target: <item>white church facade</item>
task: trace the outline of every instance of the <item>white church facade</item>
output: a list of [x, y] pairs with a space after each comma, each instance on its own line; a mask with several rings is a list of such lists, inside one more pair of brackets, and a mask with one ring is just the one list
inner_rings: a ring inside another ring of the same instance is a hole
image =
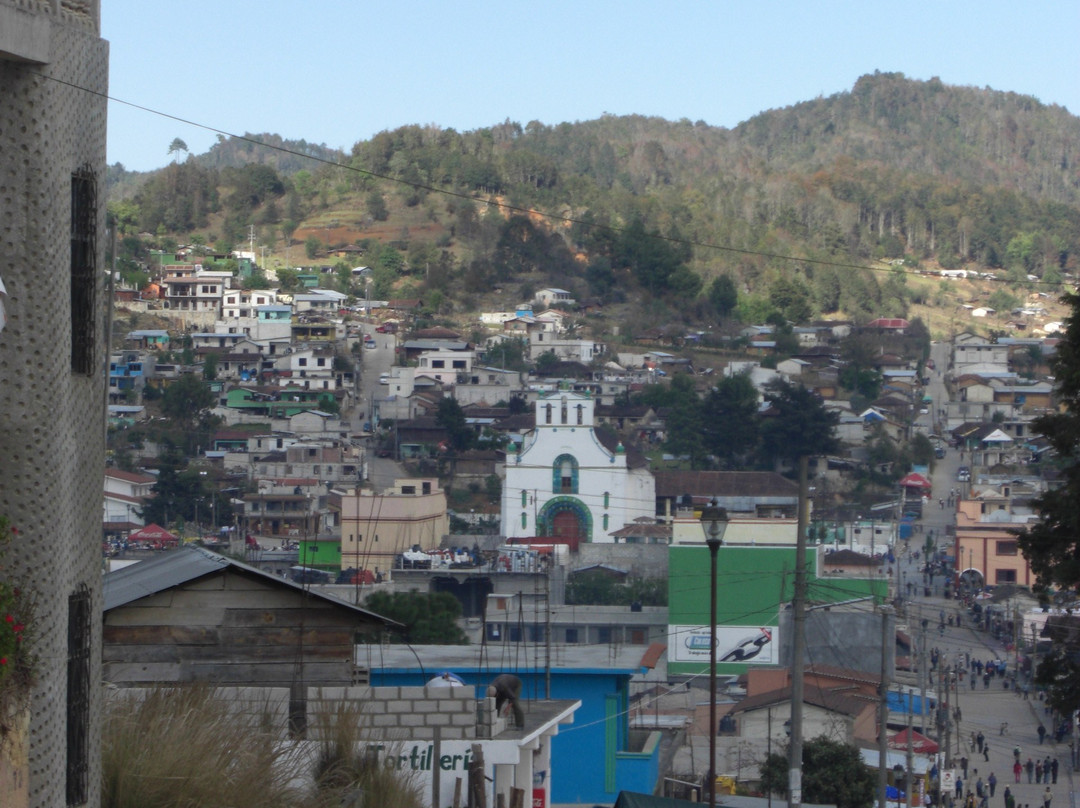
[[518, 454], [507, 459], [502, 502], [502, 532], [507, 538], [550, 537], [575, 545], [582, 542], [614, 543], [610, 534], [639, 518], [655, 518], [655, 481], [644, 457], [635, 452], [631, 458], [620, 443], [594, 429], [595, 399], [587, 395], [558, 390], [542, 395], [535, 403], [536, 427], [525, 439]]

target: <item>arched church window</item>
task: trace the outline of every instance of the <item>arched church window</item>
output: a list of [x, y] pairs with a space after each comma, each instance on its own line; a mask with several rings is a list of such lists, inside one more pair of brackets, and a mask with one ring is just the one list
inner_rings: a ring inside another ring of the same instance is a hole
[[583, 413], [584, 407], [582, 404], [578, 404], [576, 408], [577, 412], [577, 424], [582, 426], [583, 422]]
[[572, 455], [564, 454], [556, 458], [553, 464], [553, 493], [577, 494], [579, 469], [576, 459]]
[[552, 424], [552, 411], [553, 409], [551, 404], [547, 403], [545, 406], [546, 421], [544, 422], [547, 424]]
[[561, 400], [561, 424], [568, 424], [567, 416], [568, 418], [568, 406], [566, 397], [564, 396]]

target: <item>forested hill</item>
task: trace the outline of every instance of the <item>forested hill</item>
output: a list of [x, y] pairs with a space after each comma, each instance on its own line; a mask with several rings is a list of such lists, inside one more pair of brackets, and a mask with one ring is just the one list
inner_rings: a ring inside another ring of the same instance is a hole
[[[859, 78], [851, 91], [760, 114], [730, 130], [684, 120], [674, 122], [642, 116], [606, 116], [590, 121], [552, 125], [510, 122], [468, 132], [430, 126], [405, 126], [354, 144], [350, 154], [263, 134], [253, 138], [342, 162], [359, 171], [342, 170], [233, 138], [148, 176], [123, 210], [127, 222], [146, 231], [185, 235], [207, 227], [216, 211], [225, 215], [209, 233], [225, 244], [238, 241], [250, 222], [310, 239], [328, 221], [361, 223], [349, 236], [381, 238], [369, 225], [385, 221], [384, 233], [410, 227], [419, 239], [415, 211], [423, 210], [454, 274], [485, 260], [488, 268], [474, 268], [479, 283], [501, 280], [545, 262], [498, 254], [499, 232], [484, 235], [457, 199], [431, 192], [445, 190], [617, 228], [636, 223], [641, 232], [735, 248], [729, 251], [694, 246], [663, 258], [692, 272], [676, 277], [675, 292], [689, 297], [721, 273], [734, 277], [743, 293], [765, 293], [777, 273], [799, 273], [819, 314], [847, 307], [835, 294], [822, 291], [812, 269], [767, 257], [780, 253], [840, 263], [903, 258], [949, 268], [966, 265], [1011, 272], [1017, 284], [1031, 274], [1055, 282], [1075, 267], [1080, 248], [1080, 120], [1064, 109], [1013, 93], [911, 80], [901, 74], [877, 73]], [[554, 256], [551, 280], [582, 281], [578, 294], [603, 293], [631, 263], [609, 230], [534, 221], [524, 229], [560, 234], [577, 263]], [[579, 268], [601, 261], [595, 289]], [[506, 236], [518, 246], [543, 242], [520, 232]], [[883, 304], [878, 294], [877, 311], [895, 313], [903, 301]], [[265, 233], [261, 242], [280, 242], [281, 234]], [[675, 270], [660, 273], [662, 288]]]

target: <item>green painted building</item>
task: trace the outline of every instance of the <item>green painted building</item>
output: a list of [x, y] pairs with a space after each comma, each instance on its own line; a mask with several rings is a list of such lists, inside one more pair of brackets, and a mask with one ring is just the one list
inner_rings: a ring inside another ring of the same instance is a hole
[[[780, 633], [780, 612], [790, 603], [793, 593], [796, 550], [794, 546], [757, 546], [733, 545], [719, 547], [717, 562], [717, 672], [723, 675], [739, 675], [752, 665], [778, 665], [781, 645], [789, 640]], [[703, 545], [672, 545], [669, 552], [668, 671], [673, 674], [692, 675], [708, 672], [710, 636], [709, 626], [711, 585], [709, 550]], [[837, 603], [871, 597], [879, 604], [887, 598], [888, 582], [884, 579], [839, 577], [819, 578], [822, 548], [809, 547], [806, 554], [808, 577], [808, 601], [812, 604]]]
[[298, 544], [298, 564], [335, 573], [339, 572], [342, 568], [341, 561], [341, 544], [339, 539], [301, 539]]

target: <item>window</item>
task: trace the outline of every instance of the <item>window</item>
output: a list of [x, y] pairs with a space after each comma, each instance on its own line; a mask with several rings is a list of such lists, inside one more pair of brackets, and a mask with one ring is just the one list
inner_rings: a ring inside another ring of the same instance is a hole
[[568, 423], [567, 418], [568, 410], [568, 406], [567, 401], [565, 397], [561, 401], [561, 416], [560, 423], [564, 424]]
[[601, 644], [606, 644], [612, 642], [612, 631], [610, 627], [605, 626], [603, 627], [599, 627], [597, 633], [598, 637], [597, 642]]
[[603, 530], [606, 531], [609, 529], [609, 514], [605, 513], [602, 518], [603, 526]]
[[583, 422], [583, 414], [584, 406], [580, 404], [576, 406], [577, 416], [577, 424], [582, 426]]
[[605, 491], [603, 495], [603, 507], [605, 510], [609, 508], [610, 494]]
[[462, 369], [462, 370], [466, 369], [466, 362], [463, 360], [452, 360], [452, 367], [455, 369]]
[[566, 631], [566, 644], [575, 644], [579, 642], [578, 633], [578, 629], [574, 628], [567, 628]]
[[299, 358], [298, 361], [298, 366], [303, 367], [307, 366], [307, 362], [308, 362], [307, 358]]
[[95, 285], [97, 281], [96, 250], [97, 217], [96, 180], [90, 166], [85, 166], [74, 173], [71, 180], [70, 240], [71, 370], [75, 374], [90, 375], [95, 371], [94, 360], [96, 334], [95, 305]]
[[416, 487], [413, 485], [403, 485], [401, 489], [402, 495], [415, 495], [416, 491]]
[[567, 453], [556, 458], [553, 467], [553, 493], [578, 493], [578, 465], [576, 459]]
[[527, 528], [527, 514], [523, 511], [521, 514], [521, 528], [523, 529]]
[[632, 629], [630, 632], [630, 644], [635, 645], [642, 645], [646, 644], [646, 632], [642, 629]]
[[549, 403], [545, 405], [545, 415], [546, 413], [545, 422], [547, 424], [552, 424], [552, 405]]
[[324, 358], [318, 358], [316, 363], [318, 367], [325, 367], [326, 365], [326, 359]]
[[445, 369], [445, 360], [432, 360], [431, 365], [433, 369]]
[[1016, 556], [1018, 553], [1018, 543], [1015, 541], [996, 541], [996, 555], [1001, 556]]
[[1016, 583], [1016, 571], [1011, 569], [998, 569], [995, 573], [995, 583], [997, 584]]
[[521, 492], [521, 507], [524, 508], [527, 506], [527, 492], [523, 489]]
[[77, 592], [69, 596], [68, 611], [67, 684], [67, 737], [66, 794], [68, 806], [84, 805], [87, 800], [89, 764], [88, 751], [90, 716], [91, 600], [89, 589], [83, 584]]

